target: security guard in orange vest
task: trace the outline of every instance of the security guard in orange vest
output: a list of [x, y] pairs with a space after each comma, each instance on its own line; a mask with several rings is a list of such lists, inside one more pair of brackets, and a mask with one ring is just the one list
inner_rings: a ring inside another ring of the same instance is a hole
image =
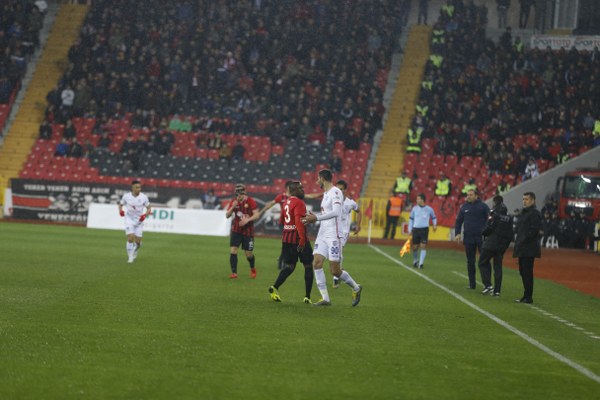
[[402, 206], [403, 202], [401, 196], [394, 196], [392, 192], [392, 194], [388, 201], [386, 209], [386, 224], [383, 238], [386, 239], [388, 238], [388, 233], [390, 239], [395, 239], [396, 227], [402, 211]]

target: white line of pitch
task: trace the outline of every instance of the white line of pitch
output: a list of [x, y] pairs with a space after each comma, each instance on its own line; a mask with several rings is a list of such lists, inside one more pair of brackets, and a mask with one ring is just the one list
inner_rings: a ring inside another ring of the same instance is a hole
[[476, 305], [453, 291], [435, 281], [429, 277], [410, 267], [393, 257], [384, 252], [375, 246], [369, 245], [374, 251], [380, 254], [409, 271], [419, 276], [423, 279], [480, 313], [484, 315], [490, 319], [523, 339], [552, 357], [565, 364], [571, 367], [581, 374], [600, 384], [600, 377], [588, 369], [546, 346], [508, 323]]
[[[587, 331], [583, 328], [571, 322], [551, 313], [544, 310], [538, 307], [539, 306], [530, 305], [531, 308], [550, 318], [562, 323], [567, 326], [580, 331], [583, 331], [583, 333], [593, 339], [600, 339], [600, 336], [593, 332]], [[468, 280], [468, 276], [465, 275], [456, 271], [451, 271], [455, 274], [464, 278]]]

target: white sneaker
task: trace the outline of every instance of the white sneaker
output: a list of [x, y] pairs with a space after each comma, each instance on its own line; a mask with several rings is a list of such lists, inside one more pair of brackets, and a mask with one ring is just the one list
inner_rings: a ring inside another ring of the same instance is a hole
[[128, 261], [128, 263], [133, 263], [135, 258], [134, 256], [129, 256]]

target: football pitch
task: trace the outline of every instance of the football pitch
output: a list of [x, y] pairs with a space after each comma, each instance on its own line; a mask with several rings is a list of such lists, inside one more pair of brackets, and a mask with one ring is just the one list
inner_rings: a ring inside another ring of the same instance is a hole
[[[468, 290], [463, 253], [429, 248], [424, 271], [411, 269], [409, 256], [399, 259], [397, 247], [350, 244], [345, 249], [345, 267], [364, 288], [361, 304], [352, 308], [350, 288], [329, 289], [333, 306], [321, 308], [303, 304], [304, 285], [301, 265], [279, 290], [283, 303], [271, 302], [267, 290], [277, 276], [276, 261], [281, 245], [277, 239], [256, 238], [257, 280], [249, 279], [247, 260], [240, 256], [238, 280], [229, 280], [228, 238], [145, 233], [143, 246], [135, 264], [127, 264], [124, 232], [58, 226], [0, 223], [0, 399], [517, 399], [600, 399], [600, 300], [546, 280], [536, 280], [533, 306], [512, 302], [523, 293], [518, 271], [505, 269], [502, 297], [496, 298]], [[315, 284], [312, 299], [320, 298]]]

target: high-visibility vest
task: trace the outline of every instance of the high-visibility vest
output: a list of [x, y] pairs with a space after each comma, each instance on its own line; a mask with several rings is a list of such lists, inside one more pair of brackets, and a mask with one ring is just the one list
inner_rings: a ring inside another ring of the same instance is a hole
[[450, 180], [446, 178], [446, 179], [437, 181], [436, 184], [435, 194], [439, 196], [446, 196], [449, 194], [450, 190]]
[[406, 149], [407, 151], [412, 152], [421, 152], [421, 145], [420, 147], [421, 136], [423, 129], [424, 128], [421, 127], [417, 128], [416, 133], [411, 127], [408, 131], [408, 145]]
[[595, 136], [600, 135], [600, 120], [595, 120], [593, 132], [593, 136]]
[[428, 112], [429, 107], [427, 105], [423, 106], [421, 106], [418, 104], [417, 103], [416, 108], [417, 112], [423, 117], [427, 117], [426, 116]]
[[454, 12], [455, 7], [453, 5], [445, 4], [446, 5], [442, 6], [442, 11], [446, 12], [446, 14], [450, 17], [452, 17]]
[[567, 153], [561, 153], [557, 155], [557, 163], [560, 164], [564, 163], [565, 162], [569, 159], [569, 154]]
[[506, 183], [504, 187], [502, 187], [501, 183], [497, 188], [497, 192], [498, 194], [502, 194], [510, 190], [511, 186], [510, 184]]
[[395, 190], [396, 193], [401, 193], [408, 194], [410, 193], [410, 189], [411, 179], [407, 177], [403, 178], [404, 177], [398, 177], [396, 181], [396, 185]]
[[523, 52], [524, 44], [523, 42], [516, 42], [514, 45], [515, 48], [518, 53], [522, 53]]
[[467, 194], [469, 190], [476, 190], [477, 188], [478, 187], [474, 184], [465, 184], [462, 190], [463, 195], [464, 194]]
[[389, 217], [390, 216], [400, 216], [402, 211], [402, 201], [403, 200], [398, 197], [392, 197], [389, 199], [390, 203], [390, 208], [388, 212]]
[[441, 44], [445, 43], [445, 39], [444, 37], [445, 31], [443, 30], [433, 30], [433, 33], [432, 44]]
[[429, 57], [430, 60], [436, 68], [440, 68], [443, 62], [443, 58], [441, 55], [433, 54]]

